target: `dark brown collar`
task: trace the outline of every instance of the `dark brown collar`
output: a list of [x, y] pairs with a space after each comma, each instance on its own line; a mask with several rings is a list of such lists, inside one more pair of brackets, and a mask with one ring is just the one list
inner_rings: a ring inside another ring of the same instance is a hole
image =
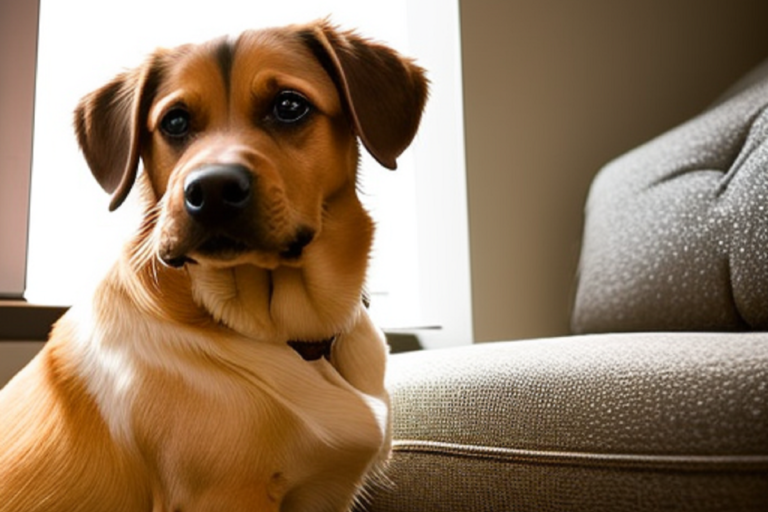
[[337, 336], [332, 337], [327, 339], [316, 341], [309, 341], [289, 340], [288, 345], [301, 355], [302, 358], [307, 361], [315, 361], [324, 358], [330, 360], [332, 346]]

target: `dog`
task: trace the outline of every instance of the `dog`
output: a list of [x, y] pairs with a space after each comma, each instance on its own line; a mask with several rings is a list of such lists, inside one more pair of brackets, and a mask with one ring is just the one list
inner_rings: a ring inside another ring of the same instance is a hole
[[55, 324], [45, 348], [0, 391], [0, 512], [60, 512], [344, 511], [356, 504], [371, 476], [386, 464], [390, 448], [389, 400], [384, 384], [387, 348], [383, 334], [372, 324], [362, 299], [374, 225], [356, 195], [360, 144], [385, 167], [395, 169], [397, 158], [414, 139], [429, 90], [424, 69], [387, 47], [322, 21], [264, 30], [153, 52], [140, 67], [127, 71], [79, 101], [74, 122], [78, 142], [95, 179], [111, 197], [110, 210], [118, 208], [135, 186], [143, 205], [141, 224], [112, 268], [96, 288], [89, 303], [76, 304]]

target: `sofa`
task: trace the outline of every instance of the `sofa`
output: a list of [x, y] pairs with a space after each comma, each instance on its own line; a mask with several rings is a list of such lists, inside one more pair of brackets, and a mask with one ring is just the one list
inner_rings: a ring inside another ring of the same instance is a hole
[[768, 511], [768, 332], [768, 204], [768, 63], [735, 85], [700, 115], [606, 165], [595, 177], [586, 205], [582, 249], [572, 319], [573, 335], [557, 338], [495, 343], [392, 355], [387, 383], [393, 397], [394, 449], [385, 477], [372, 486], [363, 508], [369, 512], [496, 511]]

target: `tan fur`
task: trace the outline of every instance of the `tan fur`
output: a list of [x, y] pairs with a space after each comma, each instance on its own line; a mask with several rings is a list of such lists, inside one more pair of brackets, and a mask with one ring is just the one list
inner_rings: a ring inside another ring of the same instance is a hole
[[[95, 177], [112, 198], [112, 208], [118, 207], [137, 183], [146, 207], [142, 224], [89, 302], [73, 306], [55, 327], [45, 349], [0, 392], [0, 512], [63, 511], [156, 512], [225, 511], [347, 511], [371, 472], [383, 463], [389, 451], [388, 397], [383, 385], [387, 346], [360, 303], [374, 227], [356, 195], [357, 137], [380, 162], [390, 168], [414, 136], [427, 95], [423, 71], [389, 49], [319, 22], [308, 25], [245, 33], [236, 41], [220, 40], [155, 52], [142, 67], [128, 72], [83, 99], [77, 109], [75, 125], [81, 147]], [[184, 182], [190, 174], [209, 164], [238, 165], [254, 176], [247, 220], [229, 228], [243, 245], [208, 251], [203, 244], [212, 237], [185, 212]], [[311, 116], [297, 125], [276, 123], [271, 111], [279, 91], [298, 91], [312, 103]], [[160, 129], [165, 115], [180, 105], [190, 113], [194, 135], [174, 142]], [[336, 336], [329, 360], [306, 361], [287, 344], [289, 340], [317, 341]]]

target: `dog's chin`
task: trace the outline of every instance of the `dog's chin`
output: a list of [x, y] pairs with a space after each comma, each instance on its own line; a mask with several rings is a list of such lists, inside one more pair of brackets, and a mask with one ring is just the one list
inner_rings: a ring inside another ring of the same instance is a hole
[[205, 254], [193, 253], [189, 259], [188, 263], [215, 268], [229, 268], [244, 265], [249, 265], [254, 266], [268, 270], [274, 270], [281, 266], [301, 266], [301, 258], [287, 259], [281, 257], [279, 253], [255, 250], [240, 252], [226, 252], [214, 254]]
[[296, 267], [301, 267], [304, 248], [299, 249], [289, 246], [282, 250], [255, 249], [242, 242], [224, 237], [213, 237], [201, 244], [196, 248], [180, 255], [160, 257], [161, 261], [167, 266], [174, 268], [181, 268], [188, 264], [206, 266], [213, 268], [226, 268], [244, 265], [252, 265], [269, 270], [273, 270], [281, 266]]

